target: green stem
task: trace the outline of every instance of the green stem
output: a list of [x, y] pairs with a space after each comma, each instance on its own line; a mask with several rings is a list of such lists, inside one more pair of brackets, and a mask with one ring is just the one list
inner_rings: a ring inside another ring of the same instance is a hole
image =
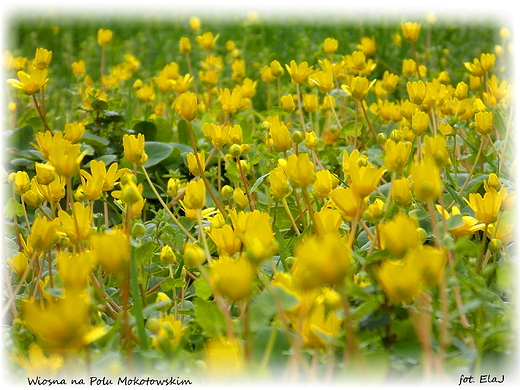
[[191, 241], [196, 242], [197, 240], [193, 237], [173, 214], [165, 203], [162, 198], [157, 191], [147, 172], [146, 168], [143, 166], [141, 166], [146, 179], [152, 190], [163, 207], [164, 209], [173, 221], [179, 228]]
[[189, 123], [189, 130], [190, 138], [194, 152], [195, 157], [200, 173], [200, 175], [205, 185], [207, 190], [216, 206], [219, 210], [224, 218], [227, 218], [227, 214], [224, 208], [221, 203], [217, 199], [205, 175], [205, 171], [201, 161], [199, 157], [195, 139], [194, 135], [194, 131], [191, 122], [187, 122]]
[[136, 321], [137, 331], [138, 336], [140, 341], [140, 345], [142, 350], [148, 350], [147, 338], [144, 321], [142, 302], [139, 290], [138, 280], [137, 263], [135, 253], [132, 249], [131, 253], [130, 264], [130, 279], [131, 291], [133, 299], [133, 305], [132, 310]]

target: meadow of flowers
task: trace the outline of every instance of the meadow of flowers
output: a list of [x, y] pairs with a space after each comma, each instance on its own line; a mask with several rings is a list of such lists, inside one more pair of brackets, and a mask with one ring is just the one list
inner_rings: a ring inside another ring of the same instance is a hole
[[3, 339], [8, 369], [17, 378], [118, 377], [124, 375], [185, 378], [197, 384], [225, 381], [391, 381], [418, 380], [458, 383], [460, 375], [507, 375], [515, 356], [515, 155], [513, 88], [509, 81], [513, 48], [508, 27], [499, 24], [461, 25], [429, 16], [415, 20], [383, 20], [373, 23], [342, 21], [327, 24], [271, 23], [252, 13], [246, 18], [224, 23], [190, 16], [169, 22], [15, 20], [5, 56], [7, 113], [3, 126], [4, 246]]

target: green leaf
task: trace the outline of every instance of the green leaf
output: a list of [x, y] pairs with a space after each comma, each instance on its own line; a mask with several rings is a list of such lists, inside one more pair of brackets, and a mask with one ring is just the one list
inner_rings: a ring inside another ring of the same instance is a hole
[[185, 279], [179, 278], [178, 278], [166, 277], [161, 287], [164, 291], [168, 291], [172, 290], [176, 288], [183, 287], [186, 283]]
[[18, 150], [26, 150], [32, 147], [30, 143], [34, 140], [34, 129], [30, 126], [24, 126], [17, 129], [9, 131], [4, 131], [5, 141], [5, 146], [15, 148]]
[[300, 300], [297, 296], [289, 292], [283, 288], [279, 286], [270, 286], [268, 289], [280, 303], [282, 309], [287, 310], [291, 310], [295, 309], [298, 304], [299, 304]]
[[161, 117], [157, 117], [153, 122], [156, 127], [157, 131], [155, 137], [155, 141], [162, 142], [171, 142], [173, 138], [174, 133], [173, 128], [169, 121]]
[[99, 99], [94, 99], [91, 104], [92, 109], [96, 111], [103, 111], [107, 109], [108, 108], [108, 104], [104, 101]]
[[189, 123], [185, 120], [180, 120], [177, 125], [178, 129], [178, 142], [181, 144], [190, 145], [190, 134]]
[[258, 178], [255, 182], [253, 186], [251, 187], [250, 192], [251, 193], [257, 190], [263, 182], [265, 179], [269, 174], [270, 173], [266, 173]]
[[456, 214], [454, 215], [453, 215], [446, 221], [448, 230], [451, 230], [460, 227], [464, 225], [464, 223], [462, 219], [462, 215], [460, 214]]
[[159, 247], [155, 242], [151, 241], [150, 241], [143, 244], [136, 248], [135, 249], [135, 254], [136, 260], [140, 263], [145, 263], [149, 261], [154, 254], [158, 249]]
[[145, 142], [145, 151], [148, 156], [148, 161], [144, 165], [145, 168], [148, 168], [157, 164], [167, 158], [171, 154], [173, 150], [173, 146], [171, 144], [156, 142], [150, 141], [152, 142]]
[[[270, 327], [265, 327], [257, 334], [253, 340], [253, 345], [252, 352], [253, 358], [256, 362], [260, 362], [265, 358], [269, 359], [267, 361], [270, 367], [277, 365], [283, 366], [289, 357], [288, 351], [290, 350], [291, 346], [286, 334], [282, 329]], [[270, 351], [267, 349], [269, 345], [273, 345]], [[264, 355], [270, 352], [268, 358]]]
[[157, 128], [154, 123], [146, 121], [139, 121], [141, 122], [137, 122], [133, 127], [133, 131], [134, 130], [138, 133], [142, 133], [146, 139], [144, 140], [153, 141], [157, 140], [155, 139], [157, 132]]
[[195, 293], [197, 297], [207, 300], [212, 294], [212, 290], [210, 285], [209, 285], [204, 277], [199, 277], [193, 284], [195, 288]]
[[81, 141], [90, 145], [95, 146], [98, 144], [104, 146], [110, 145], [109, 144], [109, 140], [106, 138], [98, 136], [94, 134], [85, 131], [81, 140]]
[[20, 217], [24, 215], [23, 207], [22, 204], [17, 201], [13, 198], [9, 198], [4, 207], [4, 214], [7, 218], [12, 219], [14, 218], [14, 215]]
[[214, 301], [209, 302], [196, 296], [194, 300], [194, 312], [196, 321], [201, 327], [208, 337], [216, 336], [223, 333], [225, 329], [225, 319], [223, 313], [219, 309]]
[[250, 308], [250, 329], [252, 332], [256, 332], [263, 328], [277, 312], [275, 298], [271, 292], [267, 290], [265, 290], [255, 296]]

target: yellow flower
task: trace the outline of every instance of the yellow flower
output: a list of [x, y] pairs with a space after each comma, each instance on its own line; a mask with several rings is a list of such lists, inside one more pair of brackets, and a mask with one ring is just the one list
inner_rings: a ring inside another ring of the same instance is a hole
[[35, 181], [34, 185], [38, 190], [39, 193], [43, 196], [45, 200], [51, 203], [55, 203], [59, 201], [64, 197], [66, 193], [65, 188], [66, 182], [65, 178], [55, 174], [53, 181], [47, 184], [40, 184], [37, 177], [31, 180]]
[[85, 127], [83, 123], [79, 122], [74, 122], [76, 123], [69, 123], [65, 124], [64, 133], [63, 137], [72, 143], [76, 143], [77, 142], [82, 138], [85, 131]]
[[[231, 126], [227, 125], [223, 127], [217, 124], [206, 122], [203, 126], [203, 131], [205, 136], [215, 147], [220, 148], [224, 146], [228, 142], [228, 138], [232, 128]], [[203, 161], [204, 159], [200, 160]]]
[[438, 199], [441, 193], [441, 183], [439, 170], [436, 164], [432, 160], [428, 159], [420, 163], [414, 163], [411, 168], [412, 186], [412, 190], [417, 200], [424, 202], [434, 201]]
[[243, 95], [244, 98], [250, 98], [256, 95], [256, 88], [258, 81], [253, 81], [253, 80], [249, 78], [245, 78], [242, 83], [242, 87]]
[[308, 112], [314, 112], [317, 108], [318, 102], [318, 98], [316, 94], [307, 94], [303, 95], [303, 101], [304, 109]]
[[318, 146], [318, 137], [314, 131], [307, 131], [309, 132], [305, 133], [305, 146], [310, 149], [316, 149]]
[[258, 263], [268, 258], [276, 253], [278, 246], [274, 238], [274, 234], [269, 214], [255, 210], [248, 214], [242, 230], [237, 232], [235, 228], [235, 233], [244, 245], [244, 249], [249, 259], [254, 262]]
[[280, 101], [281, 101], [282, 108], [288, 113], [289, 113], [295, 110], [295, 102], [293, 96], [290, 94], [289, 94], [281, 97]]
[[52, 51], [49, 51], [43, 48], [38, 48], [36, 51], [35, 58], [33, 62], [33, 66], [38, 70], [42, 70], [47, 68], [52, 58]]
[[113, 275], [117, 274], [127, 269], [130, 261], [130, 238], [120, 229], [109, 232], [105, 232], [95, 233], [90, 236], [89, 242], [97, 263], [100, 264], [104, 271]]
[[305, 349], [306, 348], [324, 348], [333, 344], [334, 340], [338, 333], [342, 323], [342, 319], [338, 318], [334, 310], [326, 311], [325, 305], [321, 299], [320, 301], [315, 303], [309, 315], [304, 318], [302, 329], [302, 336]]
[[423, 101], [426, 95], [426, 86], [423, 81], [420, 80], [416, 82], [412, 82], [408, 81], [406, 85], [407, 90], [409, 97], [409, 99], [412, 103], [420, 105]]
[[498, 192], [493, 188], [489, 188], [486, 192], [483, 197], [478, 193], [469, 193], [469, 203], [465, 198], [465, 200], [474, 212], [477, 220], [483, 223], [488, 224], [496, 222], [498, 213], [500, 209], [501, 203], [501, 198]]
[[203, 49], [207, 50], [211, 50], [214, 46], [219, 36], [219, 34], [218, 33], [215, 37], [212, 32], [207, 32], [202, 35], [196, 37], [195, 40]]
[[189, 74], [184, 75], [186, 76], [180, 76], [175, 80], [170, 80], [171, 83], [173, 88], [177, 93], [181, 94], [187, 92], [188, 92], [191, 83], [193, 79], [193, 77]]
[[386, 91], [390, 93], [394, 91], [395, 90], [399, 80], [399, 76], [388, 71], [385, 71], [383, 75], [382, 82], [382, 88], [386, 90]]
[[261, 77], [264, 82], [268, 82], [268, 83], [273, 81], [276, 79], [271, 72], [271, 70], [270, 66], [266, 65], [260, 69], [260, 71]]
[[187, 37], [181, 37], [179, 43], [179, 49], [182, 54], [189, 54], [191, 51], [191, 43], [189, 38]]
[[272, 195], [277, 198], [280, 199], [284, 198], [289, 195], [292, 191], [289, 185], [289, 181], [282, 167], [277, 167], [269, 173], [269, 179], [271, 190]]
[[289, 178], [293, 188], [303, 188], [307, 187], [313, 183], [316, 175], [313, 162], [312, 164], [307, 153], [299, 153], [298, 155], [292, 154], [285, 160], [280, 160], [281, 164], [280, 164]]
[[176, 258], [174, 253], [172, 249], [169, 245], [166, 245], [161, 248], [160, 259], [163, 262], [169, 264], [175, 262]]
[[145, 152], [145, 138], [143, 134], [139, 133], [137, 137], [134, 135], [124, 134], [123, 139], [124, 155], [127, 160], [131, 162], [140, 166], [144, 164], [148, 160], [148, 156]]
[[321, 170], [316, 173], [316, 179], [313, 185], [314, 190], [313, 192], [316, 196], [321, 198], [329, 196], [330, 192], [335, 188], [336, 188], [339, 183], [339, 179], [328, 170]]
[[245, 60], [236, 58], [232, 60], [231, 64], [232, 74], [232, 78], [233, 82], [238, 83], [244, 78], [245, 74]]
[[31, 189], [31, 184], [29, 176], [26, 171], [18, 171], [11, 173], [8, 177], [8, 181], [13, 187], [14, 192], [18, 194], [23, 194]]
[[356, 70], [361, 71], [367, 67], [366, 57], [364, 52], [362, 51], [354, 51], [351, 56], [353, 66]]
[[66, 297], [56, 300], [50, 300], [44, 303], [33, 300], [27, 300], [22, 302], [21, 313], [25, 326], [40, 340], [45, 348], [52, 352], [56, 352], [60, 353], [78, 351], [87, 345], [85, 338], [88, 334], [89, 330], [89, 317], [90, 305], [83, 296], [76, 294], [66, 294]]
[[482, 76], [486, 73], [485, 72], [479, 59], [475, 58], [474, 58], [473, 62], [465, 62], [464, 64], [465, 68], [471, 72], [472, 76], [476, 76], [478, 77]]
[[203, 249], [195, 243], [190, 242], [186, 242], [183, 251], [184, 258], [184, 262], [187, 267], [195, 267], [203, 264], [206, 259], [206, 256]]
[[420, 293], [423, 280], [422, 271], [420, 267], [410, 261], [403, 262], [399, 262], [384, 260], [375, 270], [376, 277], [382, 289], [389, 299], [394, 304], [404, 304], [411, 303]]
[[105, 163], [102, 161], [91, 160], [90, 165], [91, 172], [93, 176], [100, 176], [104, 177], [103, 186], [103, 191], [108, 191], [112, 190], [114, 186], [116, 181], [121, 177], [124, 171], [122, 170], [118, 170], [118, 163], [112, 163], [107, 172]]
[[274, 60], [270, 63], [271, 75], [272, 73], [273, 77], [277, 78], [281, 77], [284, 73], [284, 69], [279, 62], [280, 61]]
[[80, 61], [73, 62], [71, 65], [73, 73], [77, 76], [82, 76], [86, 71], [86, 64], [84, 60], [78, 60]]
[[75, 254], [61, 251], [56, 254], [58, 273], [65, 289], [67, 293], [72, 292], [80, 294], [88, 286], [89, 276], [92, 271], [95, 261], [94, 253], [90, 251], [85, 251]]
[[355, 149], [351, 155], [350, 158], [349, 172], [351, 180], [351, 187], [353, 192], [362, 199], [371, 194], [376, 188], [383, 174], [386, 170], [384, 167], [378, 168], [371, 166], [359, 166], [357, 163], [359, 152], [356, 153], [357, 149]]
[[443, 250], [427, 245], [420, 246], [407, 252], [404, 258], [404, 262], [408, 262], [421, 269], [422, 269], [422, 275], [423, 281], [426, 286], [433, 287], [439, 285], [443, 273], [446, 265], [446, 257]]
[[285, 66], [291, 77], [292, 83], [299, 84], [306, 83], [310, 74], [311, 74], [315, 71], [312, 66], [309, 67], [307, 62], [304, 61], [298, 65], [294, 60], [291, 60], [289, 66], [287, 63]]
[[88, 237], [90, 235], [91, 231], [92, 213], [88, 205], [83, 206], [80, 202], [75, 202], [72, 206], [72, 216], [63, 210], [58, 210], [58, 216], [63, 230], [67, 236], [73, 243], [77, 244]]
[[180, 114], [181, 118], [191, 122], [196, 117], [198, 105], [197, 96], [195, 93], [189, 92], [184, 92], [176, 99], [174, 104], [177, 112]]
[[210, 274], [211, 284], [215, 291], [232, 301], [239, 301], [249, 296], [253, 288], [253, 282], [255, 275], [254, 269], [250, 262], [243, 254], [236, 259], [226, 255], [221, 255], [218, 260], [214, 261], [210, 267]]
[[377, 198], [374, 202], [369, 205], [363, 215], [363, 216], [367, 221], [371, 223], [376, 224], [380, 221], [383, 215], [383, 212], [385, 203], [379, 198]]
[[[461, 216], [462, 225], [448, 230], [455, 237], [460, 237], [469, 236], [473, 235], [476, 231], [484, 229], [484, 224], [480, 223], [477, 219], [466, 215]], [[439, 205], [436, 205], [436, 208], [439, 213], [442, 214], [444, 219], [448, 220], [450, 217], [449, 213], [445, 210]], [[452, 216], [459, 215], [460, 211], [457, 206], [453, 206], [451, 210]]]
[[358, 50], [362, 51], [363, 52], [367, 55], [371, 55], [375, 53], [376, 51], [376, 43], [374, 38], [366, 37], [362, 37], [359, 44], [357, 46]]
[[291, 148], [292, 144], [291, 136], [289, 131], [285, 123], [280, 121], [278, 115], [273, 117], [269, 116], [264, 123], [267, 123], [269, 126], [269, 133], [272, 138], [273, 143], [277, 150], [284, 152]]
[[155, 97], [153, 86], [153, 84], [149, 83], [151, 84], [144, 84], [141, 88], [137, 90], [137, 95], [142, 101], [147, 102], [153, 101]]
[[313, 226], [315, 231], [317, 235], [322, 236], [328, 233], [337, 233], [343, 222], [341, 214], [338, 210], [329, 208], [324, 208], [318, 212], [314, 212], [314, 219], [315, 225]]
[[402, 32], [405, 39], [412, 43], [417, 41], [419, 36], [421, 26], [422, 25], [418, 23], [406, 22], [401, 24], [401, 28], [402, 26]]
[[48, 80], [47, 75], [47, 69], [40, 70], [34, 67], [30, 66], [29, 69], [29, 73], [20, 70], [17, 74], [19, 80], [13, 79], [9, 79], [6, 81], [14, 87], [21, 90], [29, 95], [33, 95], [37, 93], [41, 90]]
[[219, 253], [223, 253], [232, 256], [240, 251], [242, 243], [235, 233], [230, 225], [225, 224], [220, 228], [212, 228], [208, 233], [209, 236], [218, 248]]
[[199, 30], [201, 27], [201, 22], [199, 18], [195, 16], [191, 17], [190, 16], [189, 22], [190, 28], [193, 30]]
[[416, 220], [400, 212], [394, 216], [392, 220], [382, 223], [380, 229], [380, 242], [383, 249], [387, 249], [395, 256], [399, 258], [403, 257], [407, 250], [417, 247], [420, 244], [418, 232], [417, 233], [418, 224]]
[[231, 91], [227, 88], [221, 89], [219, 93], [219, 101], [221, 105], [223, 111], [228, 114], [234, 114], [239, 109], [245, 106], [244, 102], [243, 91], [241, 86], [237, 86]]
[[101, 46], [105, 46], [111, 41], [113, 36], [113, 32], [111, 30], [105, 29], [99, 29], [98, 32], [97, 36], [98, 44]]
[[426, 158], [430, 158], [440, 167], [448, 164], [450, 160], [446, 144], [446, 140], [442, 134], [437, 134], [434, 138], [427, 135], [423, 138], [425, 143], [424, 147]]
[[241, 343], [236, 339], [230, 339], [222, 337], [218, 337], [209, 340], [206, 344], [204, 350], [204, 359], [208, 369], [210, 376], [218, 378], [235, 378], [241, 371], [244, 365], [244, 355]]
[[200, 162], [203, 169], [204, 169], [205, 165], [205, 151], [203, 150], [199, 152], [197, 157], [193, 152], [191, 152], [186, 155], [188, 166], [188, 168], [191, 174], [195, 176], [200, 176], [201, 174], [198, 163], [197, 162], [197, 158], [198, 158]]
[[28, 359], [23, 356], [22, 354], [9, 356], [9, 358], [24, 368], [25, 368], [29, 376], [52, 376], [63, 366], [63, 357], [58, 354], [52, 354], [47, 358], [37, 342], [33, 342], [29, 345], [28, 352]]
[[189, 328], [183, 325], [182, 321], [176, 320], [174, 314], [169, 314], [163, 317], [162, 312], [159, 320], [159, 326], [158, 330], [154, 336], [152, 336], [152, 344], [154, 348], [162, 350], [170, 351], [172, 347], [175, 347], [179, 345], [185, 332]]
[[320, 286], [325, 285], [333, 286], [342, 281], [347, 275], [351, 267], [351, 257], [349, 249], [338, 234], [326, 234], [321, 236], [307, 235], [298, 245], [295, 250], [296, 261], [291, 271], [296, 285], [305, 290], [313, 289]]
[[58, 225], [55, 219], [50, 221], [45, 217], [41, 217], [38, 213], [33, 223], [29, 237], [27, 239], [27, 246], [33, 248], [34, 252], [38, 253], [43, 252], [48, 252], [55, 244], [59, 240], [58, 231]]
[[402, 65], [402, 72], [404, 76], [410, 78], [414, 76], [416, 72], [417, 68], [416, 62], [412, 59], [404, 59]]
[[370, 83], [367, 78], [362, 76], [357, 76], [351, 80], [350, 85], [342, 85], [341, 88], [347, 93], [356, 101], [360, 101], [364, 99], [373, 85], [374, 85], [377, 80], [374, 80]]
[[388, 139], [385, 144], [385, 167], [391, 171], [397, 172], [402, 170], [408, 161], [411, 151], [413, 145], [409, 142], [396, 142], [392, 139]]
[[334, 81], [334, 75], [331, 68], [322, 71], [320, 70], [312, 75], [313, 78], [311, 80], [319, 87], [320, 91], [324, 93], [328, 93], [335, 88]]
[[495, 98], [498, 102], [503, 100], [508, 94], [508, 90], [509, 92], [510, 88], [507, 81], [503, 79], [499, 84], [498, 78], [494, 75], [492, 75], [489, 80], [488, 82], [489, 90], [490, 95]]
[[59, 139], [54, 141], [50, 150], [49, 151], [49, 160], [55, 168], [57, 174], [66, 177], [71, 177], [79, 173], [79, 165], [85, 154], [80, 152], [80, 145], [71, 143], [71, 142], [65, 139]]
[[338, 48], [338, 40], [331, 38], [326, 38], [324, 42], [324, 49], [325, 53], [330, 55], [331, 54], [335, 53]]
[[398, 206], [405, 207], [411, 203], [412, 199], [410, 188], [410, 182], [406, 177], [401, 179], [397, 179], [392, 182], [391, 191], [391, 196], [394, 201]]
[[490, 134], [493, 128], [493, 114], [494, 113], [485, 111], [483, 112], [477, 112], [474, 117], [477, 132], [484, 135], [489, 134]]
[[188, 183], [186, 187], [186, 190], [184, 198], [184, 202], [185, 206], [189, 209], [200, 209], [204, 208], [206, 199], [206, 189], [203, 180], [196, 180], [198, 181], [193, 180]]
[[104, 176], [97, 173], [92, 175], [85, 171], [81, 169], [81, 179], [83, 192], [87, 200], [96, 200], [100, 198], [103, 192]]
[[7, 260], [8, 263], [12, 271], [16, 276], [21, 277], [25, 272], [29, 264], [27, 256], [22, 252], [20, 252], [15, 255]]
[[233, 198], [235, 206], [242, 210], [246, 209], [248, 207], [249, 203], [247, 198], [245, 195], [243, 190], [239, 187], [236, 187], [234, 191]]
[[482, 68], [485, 72], [490, 72], [492, 71], [495, 64], [495, 54], [482, 53], [480, 57], [480, 61]]
[[345, 219], [345, 220], [350, 221], [354, 220], [363, 201], [350, 187], [338, 187], [330, 192], [330, 198], [334, 204], [340, 211]]

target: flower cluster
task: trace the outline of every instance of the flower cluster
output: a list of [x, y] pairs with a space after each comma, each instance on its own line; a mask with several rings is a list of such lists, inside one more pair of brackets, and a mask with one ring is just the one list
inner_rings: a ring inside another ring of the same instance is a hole
[[[440, 53], [440, 68], [433, 63], [420, 23], [404, 22], [385, 43], [412, 58], [394, 58], [391, 65], [380, 59], [379, 37], [363, 36], [353, 43], [327, 36], [316, 60], [268, 60], [256, 65], [232, 39], [221, 46], [223, 34], [202, 30], [201, 19], [191, 18], [190, 27], [178, 41], [179, 54], [173, 62], [165, 60], [160, 69], [143, 69], [146, 60], [130, 53], [111, 67], [107, 50], [118, 41], [117, 31], [99, 29], [97, 39], [100, 62], [81, 59], [70, 64], [76, 112], [64, 113], [53, 88], [58, 75], [49, 72], [53, 52], [39, 47], [33, 61], [8, 55], [8, 69], [15, 71], [12, 117], [20, 126], [12, 130], [13, 155], [3, 174], [11, 194], [6, 204], [9, 275], [4, 313], [11, 311], [12, 361], [30, 372], [57, 372], [69, 364], [110, 361], [134, 370], [137, 358], [190, 371], [196, 367], [211, 376], [235, 377], [268, 364], [283, 365], [284, 378], [316, 377], [320, 366], [328, 379], [336, 372], [364, 366], [375, 351], [396, 366], [403, 343], [414, 343], [423, 353], [420, 365], [425, 375], [445, 373], [449, 359], [467, 359], [467, 348], [484, 348], [485, 318], [492, 315], [494, 327], [507, 328], [510, 315], [507, 299], [511, 286], [505, 275], [512, 267], [515, 189], [510, 177], [515, 153], [511, 152], [513, 88], [503, 73], [505, 51], [501, 45], [468, 61]], [[505, 337], [495, 349], [500, 352], [512, 350]], [[503, 44], [508, 42], [508, 29], [501, 30]], [[34, 116], [17, 112], [33, 108]], [[427, 34], [436, 35], [434, 23]], [[248, 23], [258, 23], [252, 14]]]

